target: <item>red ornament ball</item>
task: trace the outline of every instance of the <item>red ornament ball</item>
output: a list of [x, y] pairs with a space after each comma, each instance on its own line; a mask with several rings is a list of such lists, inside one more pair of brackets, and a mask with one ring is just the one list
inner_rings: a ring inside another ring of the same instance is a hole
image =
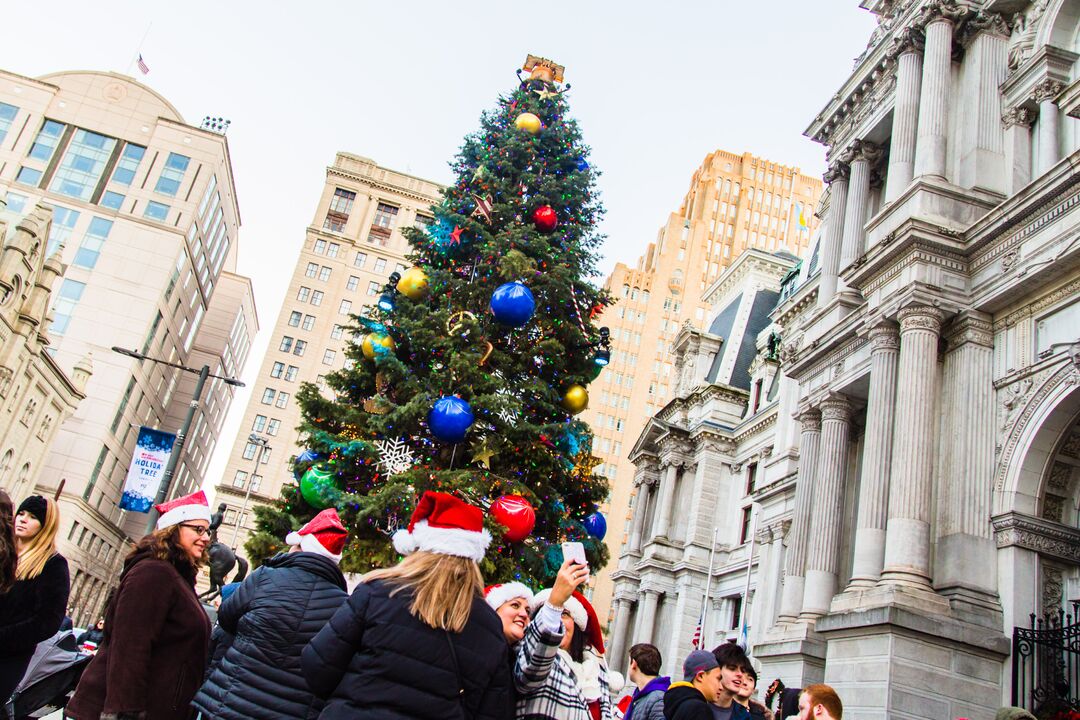
[[532, 216], [533, 222], [538, 229], [543, 232], [551, 232], [558, 226], [558, 219], [556, 213], [552, 207], [545, 205], [534, 210]]
[[503, 495], [493, 502], [490, 509], [492, 515], [497, 522], [507, 528], [504, 537], [508, 542], [520, 542], [529, 536], [534, 528], [536, 519], [534, 508], [520, 495]]

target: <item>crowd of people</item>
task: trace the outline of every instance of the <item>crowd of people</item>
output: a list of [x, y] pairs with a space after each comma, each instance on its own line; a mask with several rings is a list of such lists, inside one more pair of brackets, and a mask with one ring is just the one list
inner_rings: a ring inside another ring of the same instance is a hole
[[[367, 573], [350, 595], [339, 565], [348, 535], [335, 510], [327, 509], [284, 539], [290, 550], [269, 559], [244, 582], [225, 587], [213, 626], [194, 589], [198, 571], [207, 561], [211, 516], [204, 494], [200, 492], [160, 505], [156, 530], [139, 541], [128, 555], [104, 619], [79, 640], [98, 647], [64, 712], [71, 720], [183, 720], [407, 718], [610, 720], [842, 720], [843, 706], [835, 690], [822, 683], [794, 690], [774, 680], [761, 703], [756, 696], [758, 676], [743, 647], [728, 641], [710, 651], [696, 648], [683, 659], [681, 679], [662, 676], [663, 657], [654, 645], [639, 642], [628, 650], [628, 684], [607, 665], [601, 622], [580, 588], [590, 579], [587, 565], [566, 559], [551, 587], [535, 593], [520, 581], [484, 586], [479, 564], [491, 540], [480, 509], [446, 493], [425, 492], [408, 526], [394, 535], [394, 546], [404, 557], [397, 565]], [[18, 684], [37, 645], [63, 628], [69, 588], [67, 563], [55, 548], [59, 514], [54, 500], [32, 495], [15, 508], [0, 490], [0, 701], [7, 699]]]

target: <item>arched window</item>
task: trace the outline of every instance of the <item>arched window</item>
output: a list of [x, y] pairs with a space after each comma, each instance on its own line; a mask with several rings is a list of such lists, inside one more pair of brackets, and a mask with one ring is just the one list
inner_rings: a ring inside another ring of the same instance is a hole
[[8, 449], [0, 460], [0, 482], [7, 478], [10, 472], [13, 462], [13, 449]]

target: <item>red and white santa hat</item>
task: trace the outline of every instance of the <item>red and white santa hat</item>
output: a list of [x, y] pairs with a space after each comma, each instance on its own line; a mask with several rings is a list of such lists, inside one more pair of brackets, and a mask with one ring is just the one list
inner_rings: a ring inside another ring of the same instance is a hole
[[200, 520], [211, 521], [210, 509], [204, 492], [200, 490], [194, 493], [160, 504], [154, 505], [159, 514], [156, 525], [157, 530], [165, 529], [183, 522], [191, 520]]
[[467, 558], [477, 562], [481, 561], [492, 539], [490, 534], [483, 526], [483, 514], [481, 510], [448, 493], [427, 491], [422, 496], [411, 518], [408, 528], [397, 531], [393, 537], [394, 548], [403, 555], [408, 555], [418, 550]]
[[286, 536], [285, 541], [289, 546], [299, 545], [302, 551], [316, 553], [339, 563], [342, 557], [342, 553], [347, 540], [347, 532], [336, 510], [331, 507], [320, 512], [310, 521], [297, 531], [293, 531]]
[[525, 585], [519, 582], [507, 582], [509, 583], [496, 584], [488, 586], [484, 591], [485, 600], [492, 609], [496, 610], [507, 602], [519, 598], [523, 598], [530, 607], [533, 596], [533, 592]]
[[[567, 600], [563, 609], [570, 613], [575, 625], [578, 629], [587, 633], [589, 643], [596, 652], [603, 656], [604, 652], [603, 637], [599, 621], [593, 606], [580, 592], [575, 591]], [[534, 596], [532, 602], [532, 608], [534, 612], [546, 602], [551, 593], [551, 589], [544, 589]]]

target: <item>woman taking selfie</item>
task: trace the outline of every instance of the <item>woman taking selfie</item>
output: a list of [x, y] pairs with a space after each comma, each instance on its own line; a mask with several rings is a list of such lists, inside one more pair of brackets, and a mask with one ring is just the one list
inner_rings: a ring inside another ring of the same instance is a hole
[[209, 536], [210, 511], [202, 491], [156, 506], [160, 514], [155, 532], [143, 538], [125, 560], [117, 592], [106, 612], [103, 640], [93, 661], [89, 664], [66, 710], [66, 716], [80, 720], [98, 720], [103, 714], [151, 720], [185, 720], [191, 715], [190, 704], [203, 679], [211, 627], [194, 589], [197, 570], [205, 562]]
[[14, 584], [0, 596], [0, 698], [6, 701], [21, 680], [37, 644], [53, 636], [59, 629], [65, 615], [69, 589], [68, 563], [56, 550], [55, 540], [59, 523], [59, 513], [54, 500], [36, 495], [26, 498], [20, 505], [14, 518], [14, 535], [17, 558], [15, 562]]
[[394, 534], [394, 547], [406, 557], [398, 565], [366, 574], [354, 593], [302, 652], [302, 667], [310, 690], [327, 700], [320, 720], [360, 717], [435, 719], [505, 718], [509, 711], [509, 687], [508, 648], [498, 616], [484, 601], [479, 566], [492, 537], [483, 527], [482, 511], [446, 493], [426, 492], [422, 497], [407, 529]]

